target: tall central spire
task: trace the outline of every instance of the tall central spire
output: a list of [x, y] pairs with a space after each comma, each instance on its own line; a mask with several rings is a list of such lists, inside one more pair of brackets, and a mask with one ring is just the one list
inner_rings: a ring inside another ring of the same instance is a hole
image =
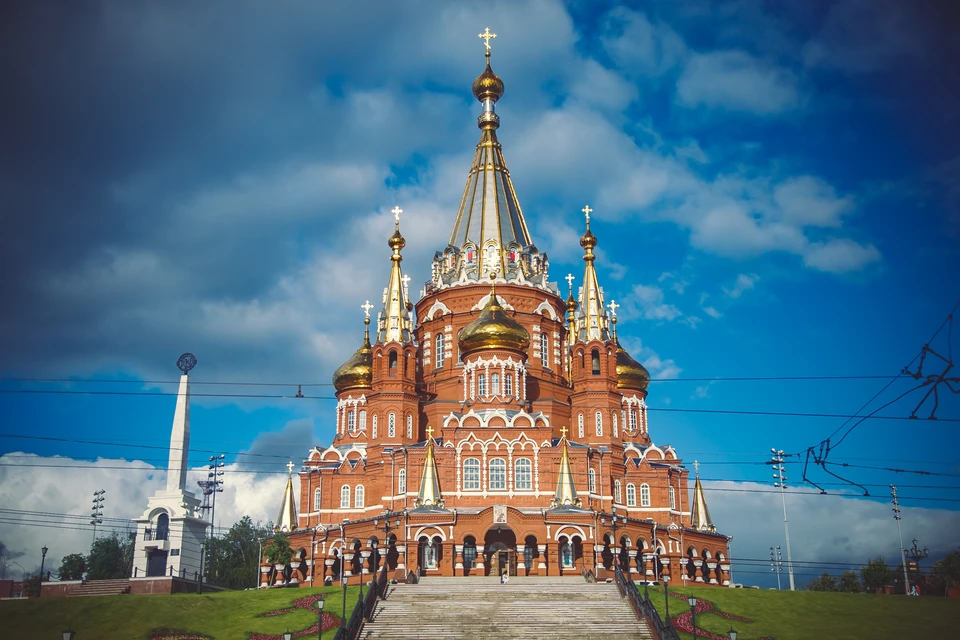
[[384, 291], [383, 302], [383, 310], [379, 316], [378, 341], [382, 343], [393, 341], [402, 342], [408, 342], [411, 338], [411, 306], [408, 302], [407, 281], [402, 274], [400, 265], [402, 261], [401, 250], [405, 245], [405, 240], [399, 231], [399, 217], [403, 210], [396, 206], [391, 211], [395, 218], [395, 233], [388, 239], [388, 244], [392, 250], [391, 261], [391, 269], [387, 287]]
[[585, 270], [583, 284], [580, 290], [579, 309], [579, 316], [576, 324], [579, 331], [578, 339], [584, 342], [592, 340], [606, 340], [610, 339], [608, 319], [604, 305], [603, 292], [599, 284], [594, 264], [596, 256], [593, 251], [597, 244], [597, 239], [592, 233], [590, 227], [590, 214], [593, 210], [587, 205], [582, 210], [585, 215], [586, 223], [586, 231], [579, 242], [585, 251], [583, 259], [585, 263]]
[[496, 133], [501, 121], [494, 108], [504, 92], [504, 83], [491, 69], [489, 40], [497, 36], [487, 31], [479, 36], [485, 40], [485, 69], [473, 84], [473, 94], [483, 106], [477, 123], [481, 133], [445, 255], [437, 254], [434, 264], [434, 283], [441, 287], [458, 282], [476, 282], [491, 277], [510, 281], [542, 284], [546, 282], [546, 255], [541, 256], [533, 244]]

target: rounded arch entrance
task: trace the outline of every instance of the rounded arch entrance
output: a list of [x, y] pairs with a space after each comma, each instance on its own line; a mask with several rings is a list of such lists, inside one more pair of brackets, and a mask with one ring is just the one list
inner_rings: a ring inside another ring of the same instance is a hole
[[517, 574], [517, 536], [513, 529], [505, 524], [496, 524], [486, 531], [484, 538], [484, 544], [483, 548], [485, 559], [485, 565], [488, 569], [487, 575], [500, 575], [507, 571], [509, 575], [513, 576]]

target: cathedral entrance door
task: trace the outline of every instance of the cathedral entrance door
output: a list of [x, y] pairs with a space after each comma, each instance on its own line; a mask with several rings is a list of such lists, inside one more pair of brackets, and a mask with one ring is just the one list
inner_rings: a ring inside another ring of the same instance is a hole
[[506, 570], [511, 577], [517, 575], [516, 540], [516, 535], [508, 526], [500, 524], [493, 527], [486, 532], [484, 540], [484, 549], [490, 576], [499, 576]]
[[147, 566], [147, 576], [151, 577], [156, 576], [164, 576], [166, 572], [166, 563], [168, 555], [168, 551], [156, 550], [149, 551]]

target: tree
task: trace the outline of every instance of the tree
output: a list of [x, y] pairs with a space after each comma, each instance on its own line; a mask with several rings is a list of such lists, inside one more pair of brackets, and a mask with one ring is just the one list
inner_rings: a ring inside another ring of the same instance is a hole
[[294, 555], [294, 551], [291, 547], [288, 537], [277, 532], [264, 550], [265, 557], [270, 564], [281, 564], [285, 565], [289, 563]]
[[257, 586], [259, 578], [260, 550], [260, 541], [271, 533], [270, 528], [257, 522], [256, 526], [248, 516], [244, 516], [241, 520], [237, 521], [223, 537], [212, 541], [210, 559], [210, 578], [215, 585], [233, 589], [240, 589]]
[[63, 558], [58, 572], [60, 580], [81, 580], [86, 569], [86, 560], [83, 555], [74, 553], [68, 555]]
[[837, 591], [851, 593], [860, 593], [862, 590], [860, 580], [856, 572], [849, 570], [840, 575], [836, 588]]
[[128, 577], [132, 558], [132, 545], [116, 532], [109, 536], [98, 538], [93, 544], [87, 560], [87, 576], [89, 580], [119, 579]]
[[837, 581], [835, 577], [826, 572], [824, 572], [821, 576], [811, 581], [807, 588], [811, 591], [837, 591]]
[[946, 591], [953, 585], [960, 583], [960, 549], [956, 549], [931, 565], [929, 576], [931, 582], [936, 585], [942, 588]]
[[868, 592], [875, 592], [883, 588], [892, 584], [893, 580], [892, 569], [885, 562], [881, 555], [876, 558], [868, 561], [867, 564], [860, 569], [860, 577], [864, 590]]

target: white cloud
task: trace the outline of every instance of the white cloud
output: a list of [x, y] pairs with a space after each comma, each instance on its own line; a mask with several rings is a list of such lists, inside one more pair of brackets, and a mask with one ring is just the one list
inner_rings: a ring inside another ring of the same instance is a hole
[[652, 24], [645, 15], [619, 6], [606, 15], [604, 22], [604, 35], [600, 36], [603, 47], [619, 66], [628, 69], [632, 74], [654, 76], [662, 74], [679, 64], [686, 53], [686, 48], [681, 37], [668, 26], [662, 23]]
[[671, 321], [683, 316], [682, 312], [675, 306], [664, 301], [664, 294], [662, 288], [652, 285], [636, 284], [631, 288], [630, 292], [624, 299], [622, 303], [629, 315], [637, 315], [649, 320]]
[[870, 244], [864, 245], [849, 239], [830, 239], [823, 243], [815, 243], [811, 245], [804, 255], [804, 262], [807, 266], [830, 273], [842, 274], [861, 270], [871, 264], [880, 260], [881, 255], [874, 245]]
[[617, 73], [605, 68], [593, 60], [587, 60], [583, 62], [581, 71], [573, 77], [570, 91], [572, 97], [578, 101], [604, 110], [621, 111], [638, 98], [637, 84], [629, 83]]
[[725, 294], [730, 298], [738, 298], [742, 296], [742, 294], [748, 290], [753, 289], [756, 283], [759, 279], [759, 276], [755, 274], [739, 274], [736, 279], [733, 285], [729, 288], [725, 287], [722, 288]]
[[801, 176], [788, 179], [774, 188], [773, 195], [774, 202], [779, 208], [783, 220], [801, 227], [830, 227], [837, 228], [842, 225], [842, 215], [853, 209], [853, 200], [850, 196], [838, 197], [835, 188], [820, 179], [812, 176]]
[[789, 70], [756, 58], [742, 51], [717, 51], [695, 54], [689, 59], [683, 73], [677, 82], [677, 94], [680, 104], [689, 107], [703, 106], [759, 115], [771, 115], [798, 108], [804, 103], [797, 76]]
[[[790, 492], [787, 496], [787, 509], [794, 562], [829, 562], [862, 563], [881, 554], [892, 567], [900, 564], [896, 526], [890, 515], [888, 502], [837, 496]], [[764, 563], [761, 568], [741, 566], [739, 574], [736, 558], [765, 560], [769, 555], [768, 547], [777, 544], [785, 545], [780, 496], [768, 486], [751, 482], [704, 482], [705, 492], [712, 516], [719, 531], [734, 538], [731, 544], [731, 556], [734, 560], [734, 581], [748, 585], [759, 583], [769, 587], [771, 574]], [[960, 512], [916, 507], [903, 507], [904, 540], [922, 536], [923, 542], [930, 550], [931, 558], [939, 557], [956, 546], [955, 532], [960, 528]], [[795, 568], [797, 586], [805, 585], [823, 570]], [[712, 472], [701, 470], [701, 474], [709, 478]]]

